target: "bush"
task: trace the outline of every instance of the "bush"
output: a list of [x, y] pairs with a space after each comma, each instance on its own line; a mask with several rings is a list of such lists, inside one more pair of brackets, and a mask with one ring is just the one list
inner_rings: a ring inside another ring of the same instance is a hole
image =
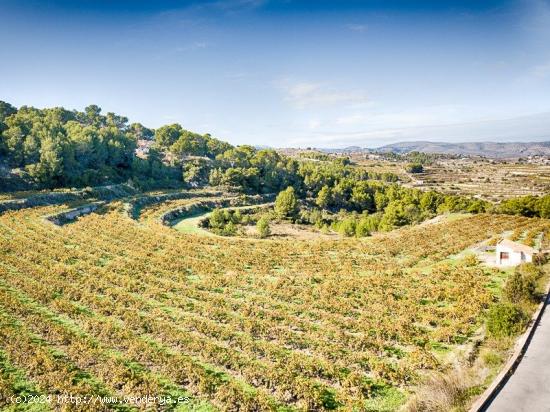
[[235, 225], [231, 220], [230, 222], [228, 222], [222, 230], [222, 233], [220, 233], [224, 236], [233, 236], [236, 234], [237, 230], [236, 226]]
[[516, 335], [522, 332], [527, 323], [527, 317], [517, 305], [507, 302], [492, 305], [488, 313], [487, 322], [487, 330], [490, 336], [496, 337], [498, 338]]
[[234, 212], [227, 210], [215, 209], [211, 214], [208, 223], [207, 227], [211, 229], [213, 233], [224, 236], [234, 236], [237, 232], [237, 226], [242, 219], [242, 217], [239, 211]]
[[423, 383], [419, 386], [415, 395], [411, 397], [404, 410], [407, 412], [431, 412], [450, 411], [465, 410], [472, 387], [478, 384], [473, 377], [468, 375], [464, 369], [455, 368], [457, 369], [446, 371], [446, 373], [436, 372], [431, 373]]
[[268, 237], [271, 233], [268, 217], [267, 219], [265, 216], [259, 219], [256, 225], [260, 238], [264, 238]]
[[350, 218], [345, 218], [345, 219], [338, 223], [337, 228], [338, 232], [343, 235], [348, 237], [355, 236], [356, 222], [354, 218], [348, 217]]
[[368, 220], [366, 219], [362, 219], [357, 223], [355, 231], [357, 237], [361, 237], [370, 236], [371, 232], [371, 228]]
[[275, 211], [280, 218], [290, 217], [293, 218], [297, 214], [298, 208], [298, 202], [295, 193], [294, 188], [291, 186], [286, 189], [278, 194], [276, 198], [274, 207]]
[[418, 163], [412, 163], [414, 164], [409, 164], [407, 167], [407, 171], [410, 173], [423, 173], [424, 169], [423, 170], [423, 165]]
[[471, 253], [466, 255], [465, 255], [462, 260], [462, 263], [467, 266], [470, 267], [472, 267], [478, 265], [479, 261], [479, 260], [476, 254]]
[[528, 301], [533, 300], [536, 295], [536, 274], [531, 270], [527, 268], [522, 268], [523, 265], [517, 267], [513, 274], [507, 279], [504, 289], [504, 295], [507, 300], [513, 303], [518, 303], [524, 301]]
[[537, 280], [541, 278], [543, 274], [543, 271], [533, 263], [524, 263], [516, 267], [516, 272], [520, 273], [524, 276], [528, 276], [533, 278], [533, 279]]

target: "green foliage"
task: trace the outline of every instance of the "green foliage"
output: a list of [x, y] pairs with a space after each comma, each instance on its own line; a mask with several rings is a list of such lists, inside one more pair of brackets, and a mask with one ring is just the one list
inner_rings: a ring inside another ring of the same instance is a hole
[[380, 230], [384, 231], [388, 231], [392, 230], [397, 227], [405, 225], [411, 222], [412, 218], [406, 208], [404, 203], [400, 201], [391, 201], [385, 209], [379, 226]]
[[407, 166], [407, 172], [415, 174], [418, 173], [423, 173], [424, 169], [422, 164], [418, 163], [412, 163]]
[[184, 162], [182, 166], [183, 174], [183, 180], [188, 186], [192, 187], [196, 187], [203, 186], [208, 184], [211, 167], [212, 162], [207, 159], [200, 158], [196, 159], [188, 159]]
[[380, 213], [376, 214], [363, 216], [359, 221], [356, 227], [356, 236], [361, 237], [369, 236], [373, 232], [377, 231], [379, 227], [380, 223], [381, 217]]
[[498, 338], [517, 335], [523, 331], [527, 323], [528, 319], [527, 317], [518, 306], [512, 303], [504, 302], [506, 303], [498, 303], [491, 306], [487, 316], [487, 330], [490, 335]]
[[326, 185], [321, 188], [321, 189], [318, 193], [316, 200], [316, 204], [320, 207], [324, 209], [326, 209], [330, 207], [332, 203], [332, 191], [330, 187]]
[[341, 234], [345, 236], [350, 237], [355, 235], [356, 225], [356, 220], [352, 217], [348, 217], [338, 223], [336, 227], [337, 231]]
[[535, 217], [550, 218], [550, 195], [547, 194], [541, 197], [531, 196], [525, 196], [506, 200], [501, 203], [497, 210], [500, 214], [501, 213], [531, 217]]
[[264, 238], [268, 237], [271, 233], [270, 225], [269, 220], [266, 216], [262, 216], [257, 222], [256, 227], [260, 238]]
[[3, 115], [8, 114], [2, 123], [1, 145], [11, 166], [22, 168], [38, 187], [53, 187], [94, 185], [109, 181], [120, 181], [130, 177], [136, 143], [132, 133], [127, 131], [126, 118], [110, 113], [104, 116], [98, 106], [87, 106], [84, 112], [70, 112], [62, 108], [46, 109], [41, 110], [24, 106], [17, 111], [5, 110]]
[[284, 190], [279, 193], [276, 198], [274, 207], [276, 215], [280, 218], [294, 218], [298, 211], [298, 202], [295, 193], [294, 189], [291, 185]]
[[170, 125], [166, 125], [161, 127], [156, 130], [154, 135], [156, 144], [160, 147], [165, 149], [171, 146], [178, 140], [180, 136], [184, 129], [178, 124], [172, 124]]
[[427, 212], [432, 213], [436, 213], [438, 207], [444, 200], [444, 196], [437, 193], [433, 191], [429, 191], [424, 193], [421, 197], [419, 205], [420, 205], [421, 209]]
[[242, 216], [239, 210], [234, 211], [226, 209], [215, 209], [210, 215], [208, 222], [208, 226], [211, 231], [219, 235], [226, 236], [234, 236], [237, 232], [237, 225], [241, 223], [242, 219]]
[[471, 267], [475, 266], [479, 264], [479, 260], [476, 254], [472, 253], [468, 253], [462, 260], [462, 263], [467, 266]]
[[515, 271], [526, 277], [531, 277], [536, 280], [540, 279], [543, 275], [544, 273], [542, 269], [536, 265], [532, 263], [522, 263], [522, 264], [516, 267]]
[[509, 277], [505, 285], [504, 292], [505, 297], [511, 302], [518, 303], [518, 302], [531, 300], [534, 296], [536, 288], [536, 283], [534, 278], [530, 276], [526, 276], [516, 271]]
[[434, 163], [434, 161], [441, 159], [455, 159], [459, 157], [458, 155], [454, 155], [433, 153], [427, 153], [414, 151], [407, 153], [396, 153], [392, 152], [382, 153], [378, 153], [381, 157], [388, 160], [421, 164], [422, 165], [429, 165]]
[[504, 289], [504, 295], [507, 300], [514, 303], [519, 303], [523, 301], [532, 301], [536, 296], [537, 280], [542, 276], [542, 272], [538, 267], [531, 263], [525, 263], [518, 266], [513, 273], [507, 280]]
[[[259, 150], [247, 145], [234, 147], [207, 134], [202, 135], [188, 131], [178, 124], [165, 125], [154, 131], [138, 123], [128, 124], [128, 118], [111, 113], [103, 114], [97, 104], [86, 107], [83, 112], [55, 108], [42, 110], [24, 106], [18, 109], [4, 102], [0, 102], [0, 151], [12, 168], [19, 168], [21, 176], [37, 188], [94, 186], [131, 180], [133, 185], [143, 190], [165, 187], [200, 187], [208, 184], [225, 186], [234, 191], [249, 193], [283, 193], [277, 208], [280, 217], [297, 218], [298, 198], [313, 198], [317, 206], [328, 212], [342, 210], [377, 216], [369, 221], [356, 221], [356, 235], [363, 236], [376, 230], [391, 230], [397, 227], [418, 222], [436, 214], [454, 212], [482, 213], [489, 209], [489, 204], [481, 200], [422, 191], [387, 182], [397, 182], [397, 176], [391, 173], [368, 172], [352, 165], [347, 157], [331, 158], [321, 154], [314, 155], [323, 161], [296, 160], [271, 150]], [[550, 194], [539, 198], [531, 196], [504, 201], [495, 211], [530, 216], [550, 217]], [[420, 167], [435, 157], [419, 153], [412, 153], [402, 158]], [[135, 153], [138, 140], [153, 140], [145, 156], [143, 151], [138, 158]], [[315, 219], [316, 224], [322, 225], [331, 221]], [[292, 196], [283, 189], [293, 187]]]

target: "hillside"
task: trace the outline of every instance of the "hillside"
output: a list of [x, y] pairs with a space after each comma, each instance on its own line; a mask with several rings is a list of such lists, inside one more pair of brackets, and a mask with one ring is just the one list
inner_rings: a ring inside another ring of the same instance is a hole
[[456, 154], [457, 155], [473, 155], [497, 158], [512, 158], [541, 155], [550, 155], [550, 142], [507, 142], [503, 143], [493, 142], [478, 142], [456, 143], [433, 142], [423, 141], [415, 141], [411, 142], [400, 142], [383, 146], [375, 149], [376, 151], [383, 152], [406, 153], [414, 151], [429, 153]]
[[[379, 234], [363, 242], [354, 239], [307, 241], [272, 239], [237, 239], [181, 233], [162, 223], [158, 217], [176, 209], [226, 199], [213, 193], [171, 194], [162, 197], [157, 193], [151, 199], [161, 203], [152, 204], [131, 196], [121, 201], [144, 205], [133, 219], [119, 201], [61, 226], [46, 222], [42, 217], [62, 213], [81, 203], [32, 208], [0, 214], [0, 388], [8, 398], [24, 391], [41, 396], [68, 393], [87, 399], [99, 396], [118, 400], [117, 410], [144, 409], [136, 400], [142, 396], [159, 394], [172, 400], [170, 406], [159, 410], [214, 411], [220, 410], [249, 411], [397, 410], [417, 388], [419, 377], [442, 366], [462, 348], [474, 345], [473, 335], [483, 318], [485, 307], [497, 298], [501, 285], [499, 272], [455, 256], [473, 244], [506, 232], [537, 234], [547, 229], [547, 221], [504, 215], [453, 215], [430, 223]], [[45, 410], [61, 410], [64, 399], [53, 395]]]

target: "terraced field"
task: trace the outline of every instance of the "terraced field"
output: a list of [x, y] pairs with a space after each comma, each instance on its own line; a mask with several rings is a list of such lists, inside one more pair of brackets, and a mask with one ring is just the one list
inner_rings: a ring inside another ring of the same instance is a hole
[[[528, 233], [550, 228], [544, 220], [495, 215], [464, 216], [402, 229], [363, 240], [349, 239], [308, 241], [236, 239], [182, 233], [160, 223], [159, 217], [167, 211], [202, 200], [199, 196], [140, 208], [138, 219], [132, 219], [121, 201], [59, 227], [42, 218], [66, 209], [71, 205], [39, 207], [0, 214], [0, 407], [18, 410], [9, 397], [28, 395], [49, 401], [35, 404], [36, 410], [111, 410], [116, 409], [261, 411], [266, 410], [394, 410], [404, 403], [426, 371], [444, 367], [445, 355], [467, 344], [480, 325], [482, 314], [503, 281], [496, 271], [449, 258], [472, 245], [505, 232]], [[126, 399], [116, 404], [68, 404], [62, 394]], [[174, 401], [142, 403], [145, 395]], [[19, 410], [28, 410], [28, 404], [19, 405]]]
[[485, 160], [446, 160], [425, 168], [425, 173], [411, 176], [413, 186], [422, 188], [439, 190], [449, 193], [478, 196], [487, 200], [498, 201], [512, 197], [528, 195], [542, 195], [550, 191], [550, 165], [542, 165], [494, 162]]

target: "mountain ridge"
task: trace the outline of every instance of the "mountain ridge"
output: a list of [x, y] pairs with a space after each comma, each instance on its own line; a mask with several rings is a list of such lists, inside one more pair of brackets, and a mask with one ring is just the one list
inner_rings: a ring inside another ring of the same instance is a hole
[[336, 153], [365, 152], [377, 152], [388, 153], [390, 152], [402, 154], [415, 151], [427, 153], [433, 153], [455, 155], [482, 156], [492, 158], [515, 158], [531, 156], [550, 156], [550, 141], [528, 142], [496, 142], [492, 141], [474, 142], [461, 142], [457, 143], [428, 141], [403, 141], [372, 148], [362, 148], [358, 146], [353, 146], [335, 149], [321, 149], [322, 151]]

